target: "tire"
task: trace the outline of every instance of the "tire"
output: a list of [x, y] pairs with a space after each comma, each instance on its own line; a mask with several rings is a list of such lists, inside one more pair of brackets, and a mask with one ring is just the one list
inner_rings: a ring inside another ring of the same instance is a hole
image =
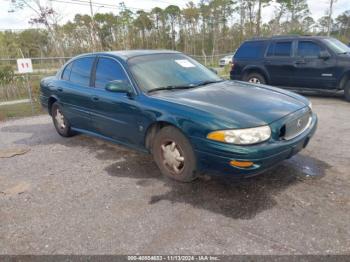
[[58, 134], [64, 137], [69, 137], [73, 135], [75, 135], [74, 134], [68, 121], [64, 116], [61, 109], [60, 104], [59, 106], [58, 102], [56, 102], [52, 104], [51, 108], [51, 112], [53, 123]]
[[344, 96], [346, 100], [346, 101], [350, 102], [350, 80], [348, 80], [344, 88]]
[[259, 73], [252, 72], [254, 73], [249, 73], [244, 77], [244, 81], [257, 84], [266, 84], [266, 80], [265, 80], [264, 76]]
[[176, 128], [172, 126], [166, 126], [158, 132], [153, 140], [152, 150], [151, 151], [154, 159], [162, 174], [172, 179], [183, 182], [190, 182], [197, 178], [196, 171], [196, 158], [191, 145], [187, 138]]

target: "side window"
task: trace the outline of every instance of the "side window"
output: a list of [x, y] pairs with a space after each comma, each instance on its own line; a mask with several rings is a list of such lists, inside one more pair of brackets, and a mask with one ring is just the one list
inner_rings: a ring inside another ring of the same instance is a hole
[[91, 69], [95, 58], [93, 57], [85, 57], [75, 60], [73, 63], [70, 76], [70, 81], [84, 86], [89, 86], [90, 84], [90, 79]]
[[266, 56], [270, 56], [269, 57], [274, 55], [274, 43], [272, 43], [268, 46], [270, 47], [268, 48]]
[[245, 59], [246, 58], [258, 58], [262, 57], [264, 51], [265, 43], [264, 41], [250, 41], [243, 43], [243, 44], [237, 51], [234, 57], [239, 59], [241, 58]]
[[106, 58], [99, 58], [96, 69], [95, 86], [95, 87], [100, 88], [105, 88], [105, 85], [109, 82], [115, 80], [119, 80], [127, 82], [129, 82], [127, 77], [123, 69], [119, 63], [112, 59]]
[[274, 52], [274, 56], [281, 56], [286, 57], [291, 56], [292, 43], [291, 41], [288, 41], [284, 42], [277, 42], [275, 43]]
[[319, 55], [321, 50], [320, 46], [313, 42], [309, 41], [299, 41], [298, 44], [297, 55], [303, 57], [318, 57]]
[[62, 75], [61, 79], [64, 80], [69, 81], [71, 72], [72, 63], [71, 63], [67, 65], [64, 70], [62, 74]]

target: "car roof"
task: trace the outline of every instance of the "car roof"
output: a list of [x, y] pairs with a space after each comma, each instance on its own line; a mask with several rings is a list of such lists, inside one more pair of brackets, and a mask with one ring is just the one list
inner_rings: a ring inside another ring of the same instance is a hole
[[112, 51], [102, 52], [88, 53], [82, 54], [79, 56], [94, 55], [105, 55], [118, 57], [126, 61], [127, 60], [133, 57], [146, 55], [159, 54], [178, 54], [182, 53], [177, 51], [171, 50], [154, 50], [141, 49], [137, 50], [130, 50]]
[[301, 39], [324, 39], [331, 38], [333, 37], [323, 36], [305, 35], [274, 35], [276, 36], [268, 37], [257, 37], [246, 40], [247, 42], [250, 41], [263, 41], [280, 40], [284, 40]]

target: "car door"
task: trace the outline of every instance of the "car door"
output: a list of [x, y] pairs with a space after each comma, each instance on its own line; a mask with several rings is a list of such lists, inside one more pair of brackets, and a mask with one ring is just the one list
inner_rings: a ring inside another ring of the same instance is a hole
[[[323, 88], [327, 89], [336, 87], [336, 58], [332, 56], [322, 44], [311, 40], [299, 40], [297, 46], [294, 75], [292, 85], [296, 87], [317, 88]], [[324, 58], [320, 58], [321, 51], [328, 53], [330, 57]]]
[[59, 97], [63, 112], [65, 116], [73, 127], [87, 130], [91, 130], [91, 122], [90, 111], [93, 104], [90, 98], [89, 90], [91, 89], [90, 85], [91, 79], [91, 70], [92, 70], [95, 58], [94, 56], [88, 56], [73, 60], [70, 64], [67, 65], [62, 74], [61, 84], [57, 88], [57, 96]]
[[292, 73], [294, 69], [294, 63], [293, 65], [294, 60], [293, 55], [293, 40], [281, 40], [279, 41], [275, 41], [271, 42], [267, 50], [265, 57], [264, 64], [267, 70], [270, 77], [269, 83], [273, 85], [285, 86], [289, 86], [290, 84]]
[[[94, 89], [91, 98], [94, 103], [94, 108], [92, 112], [92, 120], [95, 132], [118, 141], [125, 144], [135, 144], [139, 134], [138, 120], [140, 117], [140, 110], [137, 102], [133, 96], [135, 92], [125, 70], [117, 59], [106, 57], [99, 57], [96, 65], [94, 81]], [[115, 80], [128, 83], [130, 88], [129, 93], [123, 92], [110, 92], [105, 89], [106, 84]]]

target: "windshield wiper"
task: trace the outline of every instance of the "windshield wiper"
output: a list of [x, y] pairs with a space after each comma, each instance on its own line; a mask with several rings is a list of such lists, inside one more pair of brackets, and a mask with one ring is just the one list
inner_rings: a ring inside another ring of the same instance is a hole
[[154, 92], [157, 91], [169, 90], [182, 89], [187, 89], [192, 88], [209, 84], [221, 82], [226, 80], [222, 79], [220, 80], [208, 80], [193, 84], [187, 85], [179, 85], [177, 86], [173, 85], [162, 87], [155, 88], [148, 91], [148, 93]]
[[214, 83], [222, 82], [226, 80], [223, 79], [219, 79], [221, 80], [208, 80], [200, 82], [194, 85], [194, 86], [199, 87], [197, 86], [202, 86]]
[[156, 91], [169, 90], [182, 89], [186, 89], [196, 87], [193, 85], [186, 85], [180, 86], [181, 85], [177, 86], [168, 86], [155, 88], [148, 91], [148, 93], [150, 93]]

